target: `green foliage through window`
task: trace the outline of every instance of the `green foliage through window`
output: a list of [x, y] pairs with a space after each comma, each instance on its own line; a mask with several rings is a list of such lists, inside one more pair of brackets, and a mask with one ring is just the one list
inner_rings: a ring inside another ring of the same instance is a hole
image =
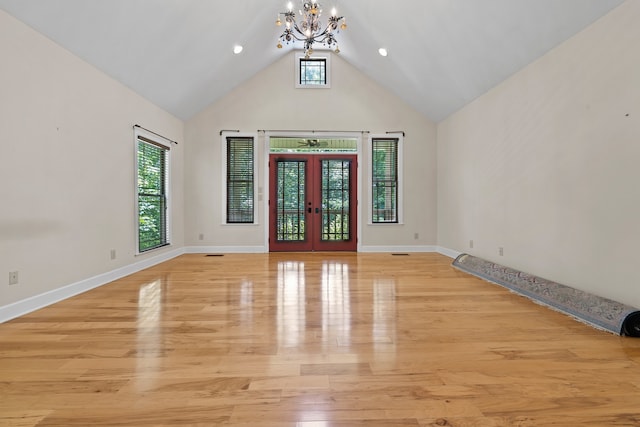
[[167, 243], [167, 160], [169, 149], [139, 135], [137, 145], [137, 182], [138, 204], [138, 243], [139, 253], [169, 244]]
[[350, 170], [351, 162], [348, 160], [322, 160], [322, 230], [321, 237], [323, 241], [345, 241], [350, 240], [350, 218], [349, 214], [350, 210], [350, 190], [351, 183]]
[[277, 241], [304, 241], [306, 237], [305, 201], [306, 197], [306, 169], [307, 165], [306, 161], [290, 160], [278, 160], [276, 163], [277, 172], [276, 193], [276, 209], [277, 215], [276, 230], [276, 237]]

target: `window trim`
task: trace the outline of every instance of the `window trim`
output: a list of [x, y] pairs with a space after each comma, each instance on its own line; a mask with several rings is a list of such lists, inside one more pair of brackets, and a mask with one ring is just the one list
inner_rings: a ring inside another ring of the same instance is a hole
[[[254, 133], [228, 132], [221, 132], [221, 157], [220, 161], [221, 167], [221, 193], [222, 197], [221, 201], [221, 225], [226, 226], [254, 226], [259, 225], [258, 208], [258, 194], [259, 190], [258, 169], [258, 135]], [[253, 192], [253, 222], [249, 223], [238, 223], [228, 222], [227, 213], [227, 137], [235, 138], [251, 138], [253, 141], [253, 177], [254, 181]]]
[[[388, 134], [370, 134], [367, 141], [368, 163], [369, 172], [367, 177], [368, 181], [367, 189], [368, 195], [368, 225], [383, 226], [404, 225], [404, 204], [403, 177], [404, 173], [403, 160], [403, 141], [404, 137], [402, 133], [390, 133]], [[373, 140], [382, 139], [386, 140], [397, 139], [397, 203], [396, 222], [373, 222], [373, 215]]]
[[[305, 58], [304, 52], [300, 51], [295, 53], [295, 60], [294, 64], [295, 70], [295, 87], [303, 89], [326, 89], [331, 88], [331, 55], [329, 51], [321, 51], [321, 53], [316, 53], [307, 58]], [[301, 61], [305, 59], [321, 59], [325, 61], [325, 84], [314, 85], [302, 84], [300, 83], [301, 69]]]
[[[139, 127], [134, 127], [134, 165], [135, 229], [136, 233], [135, 238], [135, 256], [145, 254], [172, 245], [172, 215], [171, 172], [171, 141], [156, 134]], [[166, 202], [165, 215], [165, 228], [166, 234], [164, 244], [140, 251], [140, 213], [138, 183], [138, 145], [140, 141], [146, 143], [157, 146], [166, 150], [165, 169], [165, 196]]]

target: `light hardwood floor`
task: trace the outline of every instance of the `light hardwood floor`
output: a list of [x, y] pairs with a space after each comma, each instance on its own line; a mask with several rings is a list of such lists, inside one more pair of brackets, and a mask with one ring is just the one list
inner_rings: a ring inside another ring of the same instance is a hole
[[408, 255], [339, 253], [269, 254], [186, 255], [4, 324], [0, 324], [0, 426], [161, 426], [165, 425], [234, 426], [640, 426], [640, 339], [620, 337], [591, 328], [514, 294], [451, 268], [451, 259], [437, 254], [412, 254]]

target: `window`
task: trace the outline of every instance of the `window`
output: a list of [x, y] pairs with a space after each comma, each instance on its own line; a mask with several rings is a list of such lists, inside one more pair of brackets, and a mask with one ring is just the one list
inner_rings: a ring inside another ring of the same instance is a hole
[[307, 57], [301, 51], [295, 55], [296, 61], [296, 88], [330, 88], [330, 55], [322, 55]]
[[300, 59], [300, 71], [299, 84], [304, 85], [326, 85], [326, 58], [309, 58], [309, 59]]
[[254, 223], [255, 202], [255, 168], [254, 137], [226, 137], [226, 223], [231, 224]]
[[372, 173], [371, 188], [371, 201], [372, 205], [371, 216], [372, 223], [399, 223], [399, 172], [399, 158], [400, 138], [371, 138], [371, 169]]
[[169, 142], [147, 136], [144, 132], [136, 130], [137, 204], [138, 254], [169, 244], [168, 195], [169, 171], [169, 155], [170, 149]]

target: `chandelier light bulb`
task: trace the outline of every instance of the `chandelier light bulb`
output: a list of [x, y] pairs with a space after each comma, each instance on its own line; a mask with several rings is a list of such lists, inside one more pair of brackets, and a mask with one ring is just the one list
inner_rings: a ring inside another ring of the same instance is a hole
[[234, 54], [238, 54], [242, 52], [243, 50], [243, 46], [239, 45], [235, 45], [233, 49]]
[[385, 57], [389, 54], [388, 53], [387, 49], [383, 48], [380, 48], [378, 51], [381, 56]]
[[287, 7], [290, 13], [293, 9], [293, 6], [292, 2], [288, 2]]
[[331, 14], [334, 18], [337, 14], [337, 11], [335, 7], [333, 9], [332, 7]]

